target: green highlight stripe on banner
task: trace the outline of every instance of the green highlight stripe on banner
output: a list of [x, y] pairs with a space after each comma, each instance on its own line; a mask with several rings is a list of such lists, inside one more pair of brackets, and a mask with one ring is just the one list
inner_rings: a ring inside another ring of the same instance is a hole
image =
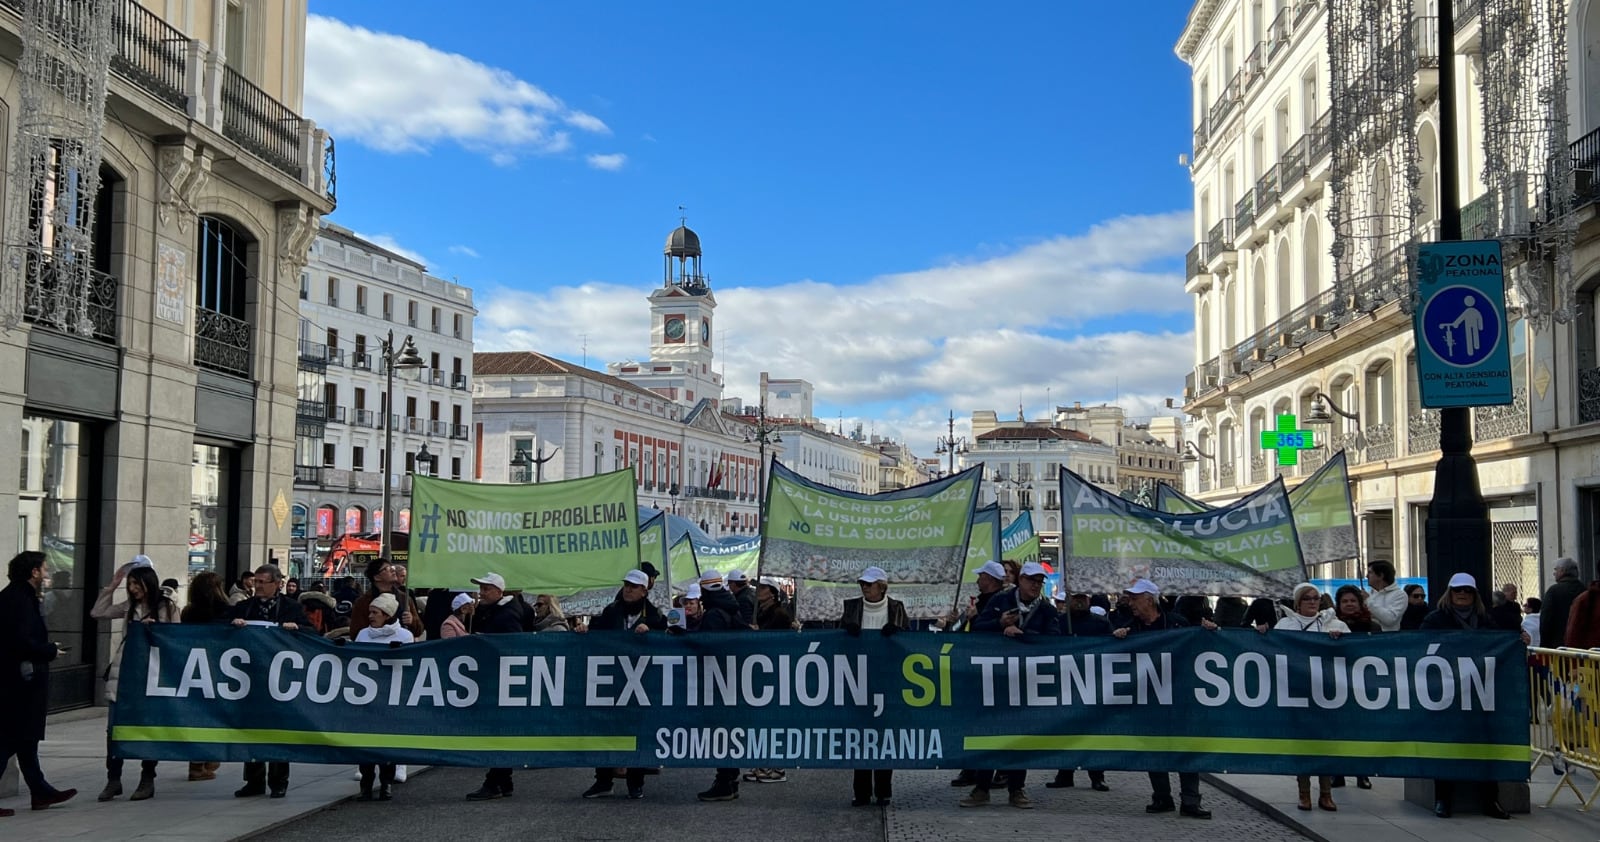
[[973, 751], [1112, 751], [1139, 753], [1183, 753], [1325, 756], [1360, 758], [1381, 757], [1530, 762], [1530, 749], [1527, 745], [1409, 741], [1294, 740], [1290, 739], [1171, 736], [1073, 735], [991, 735], [964, 737], [964, 748]]
[[636, 750], [637, 738], [633, 736], [535, 736], [439, 735], [318, 732], [278, 729], [239, 729], [168, 726], [117, 726], [112, 729], [112, 740], [128, 742], [165, 742], [306, 745], [353, 748], [384, 748], [405, 747], [446, 751], [482, 752], [487, 751], [540, 751], [563, 752], [598, 751], [632, 752]]

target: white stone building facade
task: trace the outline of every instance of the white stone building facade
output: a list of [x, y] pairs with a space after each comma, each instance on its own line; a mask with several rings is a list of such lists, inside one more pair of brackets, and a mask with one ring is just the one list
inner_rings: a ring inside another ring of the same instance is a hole
[[[1189, 489], [1216, 503], [1237, 497], [1281, 472], [1292, 486], [1311, 474], [1335, 450], [1347, 451], [1364, 560], [1391, 559], [1405, 576], [1422, 574], [1427, 512], [1439, 450], [1438, 412], [1420, 407], [1411, 323], [1392, 285], [1403, 250], [1356, 268], [1351, 295], [1335, 293], [1329, 224], [1329, 66], [1325, 4], [1304, 0], [1247, 3], [1236, 0], [1201, 0], [1192, 9], [1176, 51], [1193, 68], [1195, 246], [1188, 256], [1185, 288], [1195, 299], [1195, 370], [1187, 377], [1184, 409], [1194, 419]], [[1565, 554], [1592, 565], [1600, 539], [1600, 375], [1596, 375], [1596, 293], [1600, 288], [1600, 238], [1595, 237], [1593, 179], [1580, 176], [1581, 225], [1574, 260], [1581, 314], [1575, 322], [1533, 329], [1513, 305], [1508, 326], [1515, 402], [1473, 410], [1473, 436], [1481, 489], [1490, 506], [1495, 581], [1515, 583], [1529, 594], [1549, 583], [1548, 561]], [[1456, 4], [1455, 42], [1460, 166], [1456, 176], [1468, 238], [1500, 235], [1474, 225], [1483, 215], [1482, 19], [1475, 4]], [[1420, 3], [1411, 34], [1418, 53], [1416, 142], [1424, 210], [1415, 221], [1421, 241], [1436, 240], [1439, 211], [1438, 22]], [[1595, 129], [1600, 128], [1600, 59], [1585, 48], [1600, 34], [1600, 5], [1580, 0], [1570, 5], [1571, 150], [1578, 169], [1594, 172]], [[1319, 397], [1346, 413], [1316, 432], [1323, 449], [1303, 453], [1299, 467], [1277, 468], [1255, 442], [1279, 414], [1309, 417]], [[1362, 564], [1351, 561], [1319, 574], [1357, 577]]]
[[[297, 560], [309, 562], [341, 535], [379, 533], [383, 528], [382, 491], [386, 476], [391, 490], [392, 532], [409, 533], [409, 477], [414, 471], [457, 480], [474, 475], [472, 416], [473, 295], [470, 288], [429, 275], [422, 265], [366, 241], [341, 226], [325, 223], [311, 248], [309, 261], [300, 279], [299, 403], [292, 524]], [[397, 354], [410, 338], [425, 365], [395, 370], [393, 409], [388, 409], [384, 348], [391, 340]], [[392, 459], [385, 461], [385, 419], [392, 435]]]

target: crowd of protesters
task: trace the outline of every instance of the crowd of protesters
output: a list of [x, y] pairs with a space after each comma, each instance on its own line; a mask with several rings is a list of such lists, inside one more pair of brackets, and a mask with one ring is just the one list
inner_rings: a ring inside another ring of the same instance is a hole
[[[177, 582], [158, 582], [150, 559], [142, 555], [118, 569], [93, 606], [92, 617], [124, 623], [229, 623], [317, 633], [358, 646], [390, 646], [469, 635], [561, 632], [638, 634], [800, 629], [782, 583], [771, 579], [752, 580], [742, 571], [706, 572], [667, 607], [649, 601], [659, 573], [649, 563], [625, 575], [615, 599], [593, 618], [567, 618], [554, 594], [518, 594], [494, 571], [471, 580], [477, 593], [409, 589], [404, 565], [380, 558], [367, 565], [365, 593], [347, 576], [325, 593], [320, 583], [304, 591], [274, 565], [263, 565], [228, 584], [214, 573], [199, 573], [190, 584], [181, 613], [175, 605]], [[1563, 558], [1554, 565], [1555, 582], [1541, 598], [1518, 604], [1516, 586], [1506, 585], [1485, 602], [1470, 574], [1457, 574], [1432, 606], [1417, 585], [1397, 586], [1393, 565], [1383, 560], [1368, 564], [1368, 591], [1349, 584], [1328, 595], [1307, 582], [1284, 600], [1168, 596], [1151, 580], [1139, 578], [1118, 595], [1045, 593], [1046, 571], [1042, 565], [989, 562], [975, 573], [975, 595], [931, 625], [935, 630], [1007, 636], [1050, 635], [1123, 638], [1184, 629], [1250, 628], [1262, 634], [1294, 632], [1340, 636], [1422, 629], [1515, 632], [1532, 645], [1600, 646], [1600, 581], [1584, 588], [1575, 561]], [[47, 638], [38, 603], [45, 556], [22, 552], [8, 566], [10, 585], [0, 592], [0, 766], [16, 755], [36, 810], [64, 802], [77, 792], [50, 787], [39, 766], [36, 748], [43, 735], [48, 669], [57, 649]], [[860, 597], [846, 600], [834, 625], [851, 635], [894, 635], [917, 626], [891, 592], [886, 571], [870, 566], [859, 576]], [[963, 770], [950, 784], [970, 790], [958, 803], [963, 808], [984, 807], [994, 789], [1004, 787], [1010, 807], [1031, 809], [1024, 769]], [[1180, 772], [1177, 800], [1168, 773], [1150, 772], [1150, 812], [1210, 819], [1201, 802], [1198, 774]], [[289, 763], [246, 763], [239, 798], [286, 795]], [[859, 769], [852, 774], [852, 806], [888, 805], [893, 797], [892, 769]], [[622, 777], [630, 800], [644, 797], [645, 778], [658, 769], [601, 767], [583, 798], [606, 797]], [[389, 801], [405, 769], [391, 764], [361, 764], [359, 800]], [[1344, 778], [1319, 775], [1314, 801], [1310, 776], [1297, 777], [1299, 810], [1338, 810], [1332, 792]], [[740, 768], [718, 768], [701, 801], [727, 801], [739, 798]], [[496, 767], [467, 798], [476, 802], [513, 794], [512, 769]], [[108, 738], [107, 780], [99, 801], [121, 797], [123, 757], [112, 754]], [[140, 760], [140, 779], [128, 800], [146, 800], [155, 795], [156, 761]], [[1452, 816], [1456, 781], [1437, 781], [1435, 813]], [[1475, 784], [1485, 815], [1508, 819], [1489, 784]], [[782, 783], [784, 769], [756, 768], [743, 773], [743, 782]], [[104, 675], [107, 702], [116, 704], [120, 651]], [[187, 774], [190, 781], [214, 779], [218, 764], [192, 761]], [[1074, 787], [1074, 769], [1061, 769], [1046, 788]], [[1087, 771], [1092, 790], [1109, 791], [1104, 769]], [[1360, 788], [1372, 786], [1357, 764], [1351, 770]]]

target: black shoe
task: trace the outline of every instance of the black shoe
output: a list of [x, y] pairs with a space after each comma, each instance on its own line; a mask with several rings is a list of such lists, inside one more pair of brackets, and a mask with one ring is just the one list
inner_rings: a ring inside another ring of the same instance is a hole
[[374, 799], [373, 785], [369, 782], [363, 782], [360, 787], [359, 793], [356, 799], [357, 801], [368, 802]]
[[489, 786], [487, 784], [466, 795], [466, 800], [471, 801], [482, 801], [498, 799], [510, 793], [504, 793], [500, 790]]
[[381, 785], [376, 799], [381, 802], [386, 802], [392, 800], [392, 796], [390, 790], [389, 785]]
[[1512, 816], [1496, 801], [1488, 801], [1483, 808], [1483, 814], [1487, 817], [1505, 820], [1509, 820]]
[[715, 782], [711, 788], [696, 795], [699, 801], [727, 801], [736, 800], [739, 796], [737, 785], [733, 783]]
[[235, 791], [234, 796], [238, 798], [254, 797], [262, 795], [266, 793], [266, 788], [261, 785], [248, 784]]
[[1173, 812], [1176, 808], [1175, 804], [1169, 800], [1161, 800], [1157, 799], [1145, 807], [1146, 813], [1155, 814]]
[[1357, 788], [1364, 790], [1370, 790], [1373, 786], [1369, 777], [1367, 776], [1357, 776]]
[[281, 787], [272, 787], [270, 790], [269, 797], [273, 799], [280, 799], [286, 797], [287, 786], [283, 786]]
[[1203, 820], [1210, 820], [1212, 817], [1212, 812], [1197, 806], [1184, 805], [1180, 810], [1180, 815], [1191, 818]]
[[1061, 788], [1073, 788], [1075, 784], [1073, 777], [1062, 774], [1058, 774], [1055, 779], [1045, 784], [1046, 788], [1056, 789]]
[[976, 785], [976, 779], [964, 772], [949, 782], [952, 787], [964, 787], [969, 788]]
[[1094, 791], [1101, 792], [1107, 792], [1111, 789], [1104, 781], [1095, 781], [1091, 783], [1091, 787]]
[[1346, 780], [1345, 776], [1333, 776], [1331, 783], [1331, 787], [1336, 788], [1346, 787]]
[[891, 804], [891, 799], [887, 797], [882, 798], [877, 798], [876, 805], [880, 807], [887, 807]]
[[1453, 815], [1452, 807], [1443, 800], [1436, 800], [1434, 808], [1434, 814], [1440, 818], [1451, 818]]
[[610, 795], [614, 784], [610, 781], [596, 781], [594, 784], [582, 793], [581, 797], [587, 799], [597, 798]]
[[638, 800], [644, 798], [644, 789], [642, 785], [637, 786], [629, 786], [627, 790], [627, 798], [631, 800]]

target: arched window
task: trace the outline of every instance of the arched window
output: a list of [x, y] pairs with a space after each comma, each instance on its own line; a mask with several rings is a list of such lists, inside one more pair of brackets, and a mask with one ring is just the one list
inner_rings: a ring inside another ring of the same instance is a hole
[[1419, 225], [1426, 225], [1438, 219], [1439, 214], [1438, 177], [1438, 144], [1436, 134], [1432, 126], [1425, 124], [1419, 134], [1418, 143], [1419, 156], [1421, 160], [1421, 180], [1418, 187], [1422, 204], [1422, 213], [1418, 221]]
[[199, 366], [248, 379], [251, 371], [251, 320], [252, 302], [250, 298], [254, 243], [249, 236], [221, 218], [203, 215], [199, 219], [197, 266], [195, 363]]
[[1267, 292], [1266, 263], [1264, 258], [1258, 257], [1254, 264], [1252, 283], [1252, 318], [1249, 328], [1252, 334], [1263, 330], [1269, 322], [1269, 310], [1267, 304]]
[[1300, 303], [1293, 300], [1292, 285], [1292, 257], [1287, 236], [1279, 242], [1276, 254], [1276, 300], [1275, 305], [1278, 319], [1286, 317]]
[[1325, 259], [1320, 242], [1320, 223], [1314, 216], [1307, 219], [1302, 229], [1301, 252], [1303, 265], [1302, 278], [1303, 302], [1313, 300], [1322, 289], [1321, 278]]

